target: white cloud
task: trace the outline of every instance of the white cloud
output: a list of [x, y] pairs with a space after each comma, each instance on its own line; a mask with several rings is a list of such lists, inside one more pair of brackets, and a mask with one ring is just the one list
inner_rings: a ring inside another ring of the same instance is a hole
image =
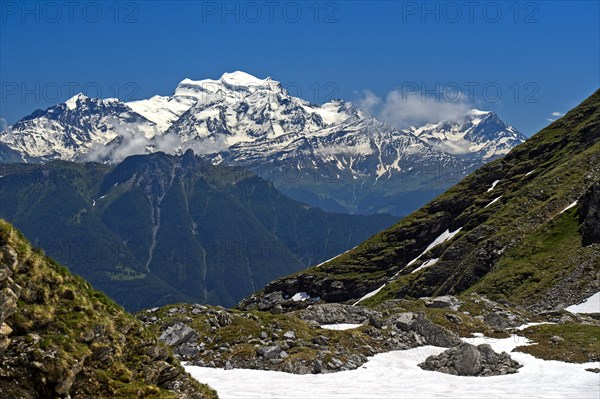
[[7, 138], [12, 136], [12, 132], [11, 127], [4, 118], [0, 118], [0, 133], [4, 133], [2, 134], [7, 137]]
[[554, 113], [553, 111], [551, 115], [557, 117], [563, 116], [566, 114], [559, 112], [555, 111]]
[[373, 114], [377, 108], [381, 105], [382, 99], [369, 90], [363, 90], [361, 96], [357, 102], [358, 107], [369, 114]]
[[410, 126], [416, 126], [428, 123], [435, 123], [446, 120], [461, 120], [469, 109], [473, 108], [466, 100], [464, 95], [459, 93], [453, 96], [450, 101], [442, 95], [437, 96], [423, 95], [419, 93], [406, 95], [399, 90], [390, 91], [384, 100], [377, 96], [369, 90], [365, 90], [357, 101], [358, 106], [372, 115], [376, 116], [383, 121], [389, 123], [398, 128], [404, 128]]
[[549, 118], [546, 119], [551, 122], [555, 121], [555, 119]]
[[168, 134], [160, 135], [157, 129], [149, 139], [144, 132], [137, 125], [124, 123], [115, 118], [111, 122], [117, 134], [117, 138], [106, 144], [102, 144], [94, 143], [86, 156], [87, 160], [91, 161], [106, 162], [104, 161], [119, 162], [130, 156], [150, 153], [148, 152], [162, 151], [166, 153], [174, 153], [181, 143], [180, 138], [175, 134]]

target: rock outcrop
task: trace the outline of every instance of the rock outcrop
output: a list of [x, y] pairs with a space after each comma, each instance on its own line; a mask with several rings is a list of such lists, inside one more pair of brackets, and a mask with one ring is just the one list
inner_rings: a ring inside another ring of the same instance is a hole
[[213, 391], [192, 379], [168, 350], [136, 320], [101, 293], [93, 290], [87, 282], [71, 274], [64, 268], [31, 247], [12, 226], [0, 219], [0, 397], [26, 399], [49, 398], [89, 398], [174, 397], [182, 399], [205, 399], [217, 397]]
[[436, 356], [430, 356], [418, 366], [425, 370], [436, 371], [448, 374], [463, 376], [489, 376], [502, 375], [516, 373], [521, 366], [519, 363], [512, 359], [508, 353], [504, 352], [498, 354], [487, 344], [483, 344], [476, 346], [463, 342], [458, 345], [447, 350]]
[[584, 245], [589, 245], [595, 243], [600, 243], [600, 183], [596, 183], [585, 193], [581, 199], [580, 210], [580, 215], [582, 222], [580, 229], [582, 240]]

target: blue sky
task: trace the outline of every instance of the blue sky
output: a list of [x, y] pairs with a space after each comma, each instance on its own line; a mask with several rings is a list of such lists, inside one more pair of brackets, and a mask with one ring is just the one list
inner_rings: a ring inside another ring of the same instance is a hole
[[[179, 81], [186, 77], [194, 79], [216, 78], [228, 71], [242, 70], [260, 77], [270, 76], [284, 84], [292, 92], [312, 102], [323, 102], [332, 97], [364, 103], [365, 98], [375, 100], [374, 113], [389, 104], [388, 95], [395, 92], [408, 101], [423, 98], [415, 91], [426, 90], [424, 107], [434, 112], [442, 106], [470, 106], [493, 111], [527, 135], [533, 134], [556, 117], [551, 113], [567, 111], [600, 87], [600, 9], [597, 1], [484, 2], [415, 2], [409, 1], [387, 2], [334, 1], [316, 2], [223, 2], [219, 1], [173, 2], [12, 2], [3, 0], [0, 4], [0, 117], [12, 123], [35, 110], [66, 100], [75, 92], [82, 91], [91, 96], [118, 97], [128, 100], [171, 94]], [[459, 100], [453, 93], [457, 89], [463, 93]]]

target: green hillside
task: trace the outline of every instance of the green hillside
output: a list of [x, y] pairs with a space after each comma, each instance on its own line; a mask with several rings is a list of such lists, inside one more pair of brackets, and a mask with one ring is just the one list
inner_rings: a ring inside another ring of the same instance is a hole
[[[597, 91], [580, 105], [512, 151], [504, 158], [484, 166], [416, 212], [334, 260], [269, 284], [265, 289], [242, 303], [242, 307], [254, 307], [264, 298], [280, 292], [284, 307], [295, 307], [302, 304], [284, 300], [298, 291], [328, 302], [354, 301], [385, 284], [383, 289], [363, 303], [372, 306], [390, 298], [410, 298], [477, 292], [498, 300], [506, 300], [535, 309], [552, 309], [575, 303], [600, 290], [600, 218], [600, 91]], [[424, 251], [445, 232], [456, 232], [452, 238]], [[562, 211], [577, 200], [569, 210]]]
[[202, 161], [190, 151], [181, 156], [170, 156], [162, 153], [128, 158], [116, 166], [88, 163], [52, 162], [42, 165], [0, 164], [0, 216], [11, 222], [51, 256], [82, 276], [130, 311], [181, 301], [231, 306], [274, 279], [324, 261], [350, 248], [394, 222], [396, 218], [386, 215], [360, 216], [328, 213], [292, 200], [279, 193], [271, 184], [244, 170], [215, 166]]

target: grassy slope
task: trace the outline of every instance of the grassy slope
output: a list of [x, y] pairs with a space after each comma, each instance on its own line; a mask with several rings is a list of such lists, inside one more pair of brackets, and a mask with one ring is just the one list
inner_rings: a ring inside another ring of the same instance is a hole
[[[498, 298], [505, 297], [521, 302], [531, 294], [539, 296], [554, 280], [574, 266], [575, 260], [597, 255], [597, 249], [582, 249], [576, 228], [575, 209], [559, 217], [560, 211], [584, 193], [592, 184], [600, 179], [600, 90], [579, 106], [514, 150], [505, 158], [488, 164], [397, 224], [365, 241], [355, 249], [317, 268], [311, 268], [296, 275], [308, 274], [342, 281], [359, 279], [365, 281], [369, 290], [375, 289], [419, 255], [441, 232], [462, 227], [461, 231], [451, 242], [438, 246], [420, 261], [402, 271], [399, 278], [366, 303], [372, 305], [393, 297], [413, 297], [463, 292], [469, 288]], [[440, 258], [437, 264], [414, 274], [409, 273], [429, 258]], [[359, 298], [365, 292], [352, 292], [348, 298]], [[487, 191], [495, 180], [501, 180], [492, 192]], [[500, 200], [486, 208], [487, 203], [500, 196]], [[554, 245], [561, 245], [560, 255], [551, 255], [557, 251]]]
[[[3, 370], [0, 380], [0, 387], [3, 393], [20, 397], [22, 386], [34, 385], [44, 395], [51, 395], [53, 384], [62, 379], [74, 364], [83, 361], [84, 367], [78, 376], [71, 391], [78, 397], [96, 397], [129, 398], [141, 393], [143, 397], [164, 398], [176, 398], [176, 393], [158, 387], [145, 379], [143, 369], [157, 362], [146, 355], [146, 349], [159, 345], [154, 337], [135, 319], [103, 294], [92, 289], [89, 283], [71, 273], [51, 259], [34, 250], [21, 234], [5, 221], [0, 220], [0, 243], [16, 249], [20, 261], [19, 270], [11, 278], [22, 287], [17, 311], [5, 321], [12, 329], [13, 349], [20, 344], [25, 345], [27, 352], [27, 361], [16, 365], [25, 369], [17, 379], [10, 379], [10, 368]], [[104, 347], [112, 348], [113, 352], [108, 363], [99, 362], [96, 354]], [[213, 391], [203, 385], [190, 380], [193, 387], [207, 398], [216, 397]], [[165, 354], [163, 360], [171, 367], [181, 368], [166, 349], [162, 349]], [[12, 353], [10, 347], [0, 365], [8, 365], [8, 357], [17, 362], [19, 355]], [[91, 331], [99, 331], [103, 331], [90, 341], [82, 338]], [[48, 358], [49, 351], [55, 354]]]

